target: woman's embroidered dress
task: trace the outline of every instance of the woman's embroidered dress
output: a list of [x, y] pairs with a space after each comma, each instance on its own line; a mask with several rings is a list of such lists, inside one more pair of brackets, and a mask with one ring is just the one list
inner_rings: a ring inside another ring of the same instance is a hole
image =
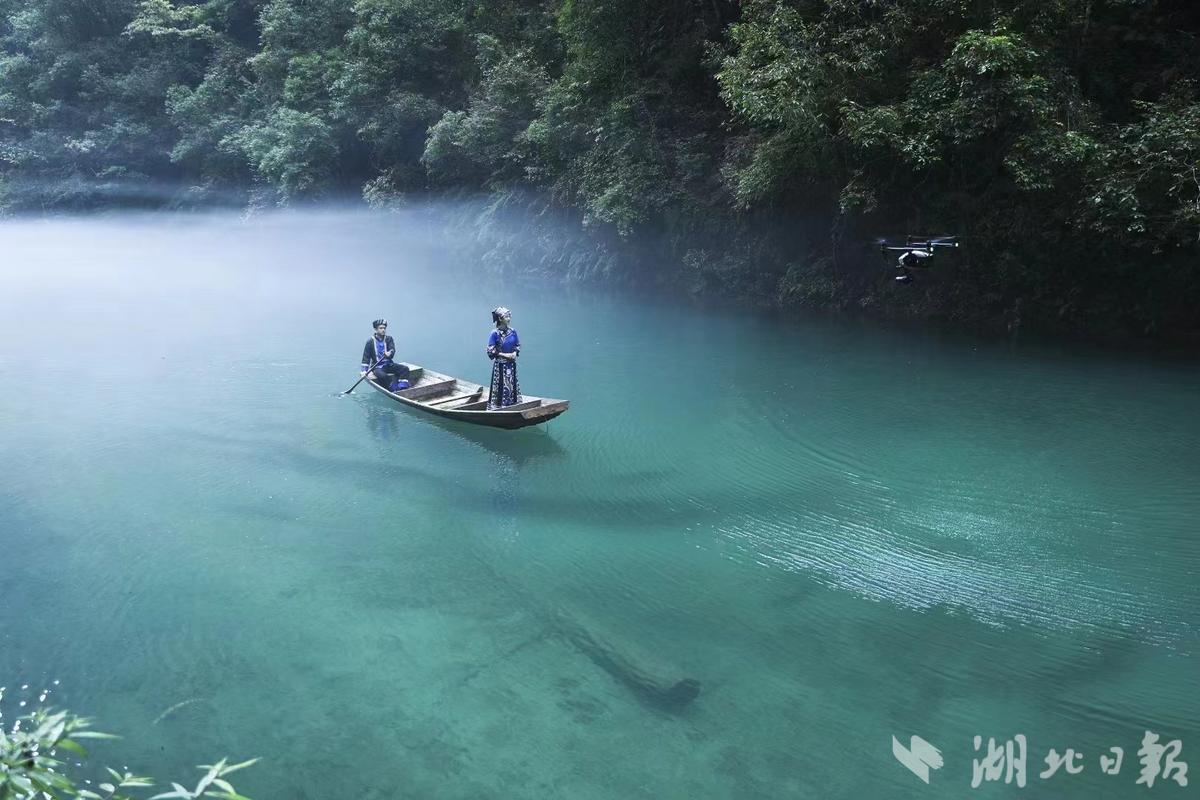
[[519, 356], [520, 348], [519, 337], [514, 329], [501, 330], [497, 329], [490, 333], [487, 350], [488, 355], [493, 361], [488, 409], [493, 410], [521, 402], [517, 376], [516, 361], [498, 357], [497, 353], [513, 353]]

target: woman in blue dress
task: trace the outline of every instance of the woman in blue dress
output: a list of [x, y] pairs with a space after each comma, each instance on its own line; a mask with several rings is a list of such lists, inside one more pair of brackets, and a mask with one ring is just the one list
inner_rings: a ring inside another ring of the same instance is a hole
[[493, 410], [516, 404], [521, 401], [517, 376], [516, 361], [520, 351], [520, 344], [517, 332], [510, 327], [511, 313], [507, 308], [499, 307], [492, 311], [492, 317], [496, 327], [490, 334], [487, 349], [487, 355], [493, 362], [488, 409]]

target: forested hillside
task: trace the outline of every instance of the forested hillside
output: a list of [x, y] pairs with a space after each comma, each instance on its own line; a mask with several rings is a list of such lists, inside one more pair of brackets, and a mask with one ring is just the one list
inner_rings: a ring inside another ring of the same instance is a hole
[[[268, 204], [350, 196], [385, 206], [438, 196], [486, 198], [461, 218], [491, 265], [571, 276], [667, 282], [700, 292], [793, 305], [858, 308], [1001, 327], [1030, 326], [1116, 335], [1194, 338], [1200, 329], [1200, 98], [1200, 6], [1187, 0], [660, 0], [221, 0], [192, 4], [159, 0], [0, 0], [0, 190], [10, 211], [220, 202]], [[907, 233], [960, 233], [963, 246], [907, 285], [896, 284], [872, 240]]]

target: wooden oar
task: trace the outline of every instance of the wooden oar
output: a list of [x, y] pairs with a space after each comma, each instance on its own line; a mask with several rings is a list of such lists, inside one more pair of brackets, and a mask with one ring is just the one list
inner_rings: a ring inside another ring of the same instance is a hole
[[381, 357], [376, 360], [360, 378], [355, 384], [341, 394], [344, 395], [352, 393], [357, 386], [372, 373], [373, 369], [385, 358]]

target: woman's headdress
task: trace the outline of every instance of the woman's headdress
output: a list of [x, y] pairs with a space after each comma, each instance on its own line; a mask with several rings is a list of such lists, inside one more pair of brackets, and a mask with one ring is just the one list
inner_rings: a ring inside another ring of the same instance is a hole
[[511, 318], [511, 311], [507, 308], [502, 306], [496, 308], [491, 312], [492, 316], [493, 322], [498, 324], [502, 318]]

